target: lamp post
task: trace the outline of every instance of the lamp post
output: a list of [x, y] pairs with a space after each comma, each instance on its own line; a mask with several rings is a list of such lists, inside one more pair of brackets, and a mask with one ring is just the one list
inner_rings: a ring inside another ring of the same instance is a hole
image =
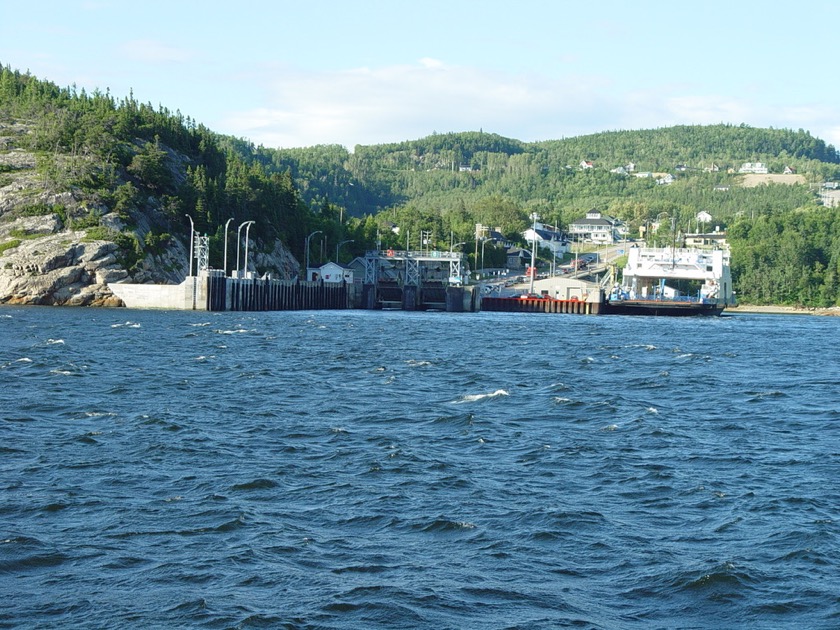
[[485, 264], [484, 259], [485, 251], [485, 247], [487, 240], [490, 240], [488, 238], [484, 237], [483, 239], [482, 237], [481, 256], [481, 272], [483, 276]]
[[228, 242], [228, 227], [233, 218], [229, 218], [225, 225], [224, 236], [225, 240], [224, 251], [224, 274], [227, 278], [227, 264]]
[[241, 233], [241, 229], [245, 226], [255, 222], [253, 221], [246, 221], [241, 224], [238, 228], [237, 233], [237, 262], [236, 266], [237, 276], [239, 275], [240, 263], [240, 255]]
[[534, 291], [535, 270], [536, 254], [536, 247], [537, 243], [536, 234], [536, 222], [539, 217], [539, 215], [535, 212], [529, 215], [533, 222], [533, 226], [532, 231], [533, 240], [530, 275], [530, 284], [529, 295], [533, 295]]
[[308, 276], [309, 266], [310, 239], [316, 234], [322, 233], [322, 230], [317, 230], [307, 235], [305, 243], [305, 265], [306, 263], [305, 272], [305, 276]]
[[186, 215], [190, 222], [191, 226], [190, 237], [190, 242], [188, 268], [189, 266], [188, 277], [192, 276], [193, 251], [194, 237], [194, 224], [193, 220], [190, 215]]
[[354, 242], [354, 239], [347, 239], [349, 240], [344, 240], [338, 243], [336, 247], [336, 254], [335, 261], [338, 265], [339, 261], [339, 250], [342, 245], [348, 243]]
[[254, 221], [249, 221], [246, 227], [245, 247], [244, 266], [243, 271], [245, 276], [247, 276], [248, 258], [249, 234], [250, 226], [256, 222]]

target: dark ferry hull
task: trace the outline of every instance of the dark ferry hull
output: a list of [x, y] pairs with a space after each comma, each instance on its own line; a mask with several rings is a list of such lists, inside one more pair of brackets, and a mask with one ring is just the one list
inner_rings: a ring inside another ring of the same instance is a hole
[[725, 308], [724, 304], [714, 303], [689, 302], [652, 300], [620, 300], [616, 301], [606, 301], [602, 308], [602, 314], [657, 316], [719, 316]]

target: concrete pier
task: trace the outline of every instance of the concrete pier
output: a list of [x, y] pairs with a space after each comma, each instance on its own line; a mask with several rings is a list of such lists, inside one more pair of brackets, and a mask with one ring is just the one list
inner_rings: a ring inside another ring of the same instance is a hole
[[188, 278], [179, 285], [117, 284], [108, 285], [112, 291], [129, 308], [140, 308], [178, 310], [233, 311], [344, 309], [351, 308], [357, 300], [353, 286], [345, 283], [304, 282], [263, 278], [227, 278], [221, 271], [211, 270]]

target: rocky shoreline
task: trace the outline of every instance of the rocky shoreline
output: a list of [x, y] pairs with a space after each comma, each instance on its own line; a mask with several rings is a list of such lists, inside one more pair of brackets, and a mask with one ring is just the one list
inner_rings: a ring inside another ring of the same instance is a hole
[[[109, 287], [120, 282], [143, 284], [180, 284], [188, 274], [189, 262], [187, 225], [172, 226], [164, 215], [161, 200], [149, 195], [129, 213], [132, 226], [127, 225], [125, 218], [97, 197], [76, 188], [52, 190], [38, 174], [36, 154], [16, 146], [21, 135], [28, 133], [25, 126], [0, 123], [0, 304], [120, 307], [124, 304]], [[253, 238], [248, 270], [271, 273], [280, 278], [291, 278], [299, 273], [300, 265], [281, 241], [259, 243]], [[155, 228], [158, 234], [167, 232], [166, 246], [162, 248], [145, 247], [148, 237], [155, 234]]]

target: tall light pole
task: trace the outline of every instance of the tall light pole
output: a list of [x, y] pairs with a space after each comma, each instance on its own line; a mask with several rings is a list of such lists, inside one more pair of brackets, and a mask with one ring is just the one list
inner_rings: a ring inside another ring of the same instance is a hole
[[484, 237], [483, 239], [482, 237], [481, 258], [481, 271], [483, 275], [485, 265], [484, 260], [485, 251], [485, 247], [487, 240], [490, 240], [488, 238]]
[[192, 276], [193, 257], [194, 251], [193, 252], [194, 236], [194, 224], [193, 220], [190, 215], [186, 215], [190, 222], [191, 226], [190, 237], [189, 260], [189, 265], [188, 277]]
[[533, 295], [534, 291], [535, 269], [537, 240], [536, 227], [536, 222], [539, 217], [539, 215], [535, 212], [529, 215], [533, 222], [532, 234], [533, 240], [530, 275], [530, 284], [529, 295]]
[[249, 221], [246, 227], [245, 247], [244, 266], [243, 272], [247, 277], [248, 257], [249, 235], [250, 226], [256, 222], [254, 221]]
[[336, 247], [336, 254], [335, 261], [338, 265], [339, 261], [339, 250], [342, 245], [348, 243], [354, 242], [354, 239], [347, 239], [349, 240], [344, 240], [338, 243]]
[[237, 233], [237, 262], [236, 266], [237, 274], [238, 277], [240, 266], [240, 255], [241, 233], [241, 229], [245, 226], [255, 221], [246, 221], [241, 224], [238, 228]]
[[310, 239], [316, 234], [322, 233], [322, 230], [316, 230], [310, 234], [306, 237], [305, 246], [305, 265], [306, 263], [305, 272], [305, 276], [308, 276], [309, 266]]
[[224, 249], [224, 274], [227, 278], [227, 264], [228, 242], [228, 227], [233, 218], [229, 218], [225, 225], [224, 236], [225, 240]]

